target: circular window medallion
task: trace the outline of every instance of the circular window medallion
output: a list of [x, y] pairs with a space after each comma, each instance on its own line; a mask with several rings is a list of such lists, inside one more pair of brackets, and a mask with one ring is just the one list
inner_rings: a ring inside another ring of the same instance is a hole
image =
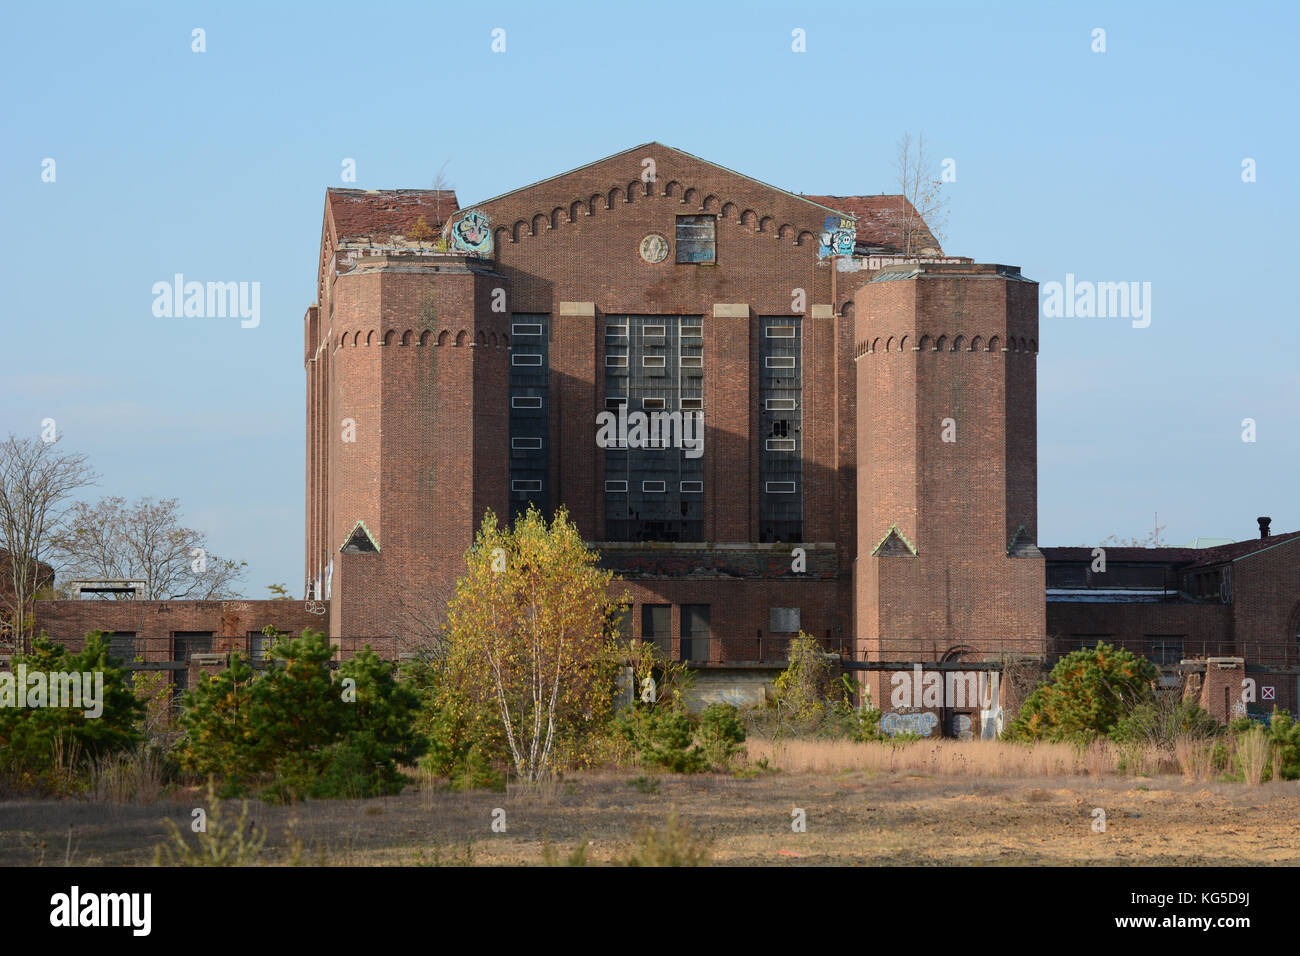
[[658, 234], [651, 234], [644, 237], [640, 244], [639, 250], [641, 258], [649, 264], [658, 264], [665, 260], [669, 251], [667, 238]]

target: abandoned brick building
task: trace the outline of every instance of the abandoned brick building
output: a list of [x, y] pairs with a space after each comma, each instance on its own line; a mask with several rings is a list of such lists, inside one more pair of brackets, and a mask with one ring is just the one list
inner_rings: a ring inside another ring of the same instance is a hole
[[[216, 653], [255, 639], [267, 612], [286, 628], [325, 624], [344, 656], [367, 642], [396, 657], [438, 616], [485, 510], [509, 516], [533, 503], [547, 513], [562, 505], [632, 594], [625, 630], [707, 670], [718, 696], [754, 700], [799, 630], [815, 636], [863, 679], [875, 702], [889, 711], [892, 675], [911, 664], [994, 673], [1008, 655], [1042, 659], [1101, 640], [1125, 644], [1168, 667], [1203, 673], [1201, 697], [1218, 710], [1221, 685], [1265, 665], [1276, 703], [1295, 709], [1300, 625], [1300, 534], [1281, 535], [1212, 549], [1112, 549], [1102, 572], [1091, 549], [1040, 548], [1037, 534], [1036, 381], [1039, 287], [1016, 267], [948, 256], [902, 196], [795, 195], [655, 142], [466, 207], [449, 190], [327, 190], [315, 303], [307, 311], [306, 602], [245, 602], [238, 610], [136, 607], [129, 628], [149, 656], [180, 660], [195, 639]], [[44, 606], [40, 623], [68, 640], [134, 612], [99, 601], [94, 609]], [[992, 706], [940, 707], [923, 732], [990, 733], [999, 718]]]

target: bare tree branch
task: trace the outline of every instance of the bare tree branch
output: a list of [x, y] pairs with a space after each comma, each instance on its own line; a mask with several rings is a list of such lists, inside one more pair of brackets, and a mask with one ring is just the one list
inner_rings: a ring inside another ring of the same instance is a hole
[[30, 650], [32, 603], [39, 589], [53, 584], [45, 570], [50, 567], [70, 496], [78, 489], [93, 484], [99, 477], [90, 469], [85, 454], [61, 452], [57, 440], [21, 439], [11, 433], [0, 446], [0, 545], [7, 553], [7, 588], [2, 600], [0, 632], [7, 630], [16, 647], [24, 653]]
[[901, 234], [902, 252], [904, 256], [923, 255], [938, 251], [946, 228], [948, 212], [948, 198], [942, 191], [943, 181], [931, 172], [930, 159], [925, 152], [924, 135], [919, 134], [914, 145], [910, 134], [905, 134], [898, 143], [896, 165], [900, 192], [903, 198], [903, 207], [899, 214], [899, 229]]
[[80, 502], [69, 509], [68, 518], [56, 542], [65, 562], [67, 573], [84, 577], [145, 580], [147, 600], [193, 599], [210, 600], [238, 597], [235, 586], [247, 563], [224, 559], [209, 552], [206, 534], [183, 525], [177, 500], [145, 497], [130, 503], [120, 497], [107, 497], [95, 503]]

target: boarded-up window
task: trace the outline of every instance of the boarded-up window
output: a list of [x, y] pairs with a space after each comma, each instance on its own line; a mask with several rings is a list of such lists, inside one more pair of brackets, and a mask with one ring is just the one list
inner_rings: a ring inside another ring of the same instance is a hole
[[774, 607], [769, 609], [770, 621], [769, 630], [774, 633], [798, 633], [801, 628], [801, 608], [790, 608]]

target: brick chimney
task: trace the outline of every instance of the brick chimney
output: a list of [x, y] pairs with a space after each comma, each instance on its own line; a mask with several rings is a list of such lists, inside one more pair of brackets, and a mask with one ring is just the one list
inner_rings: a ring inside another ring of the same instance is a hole
[[1271, 517], [1264, 516], [1257, 518], [1260, 532], [1260, 540], [1270, 537], [1270, 529]]

